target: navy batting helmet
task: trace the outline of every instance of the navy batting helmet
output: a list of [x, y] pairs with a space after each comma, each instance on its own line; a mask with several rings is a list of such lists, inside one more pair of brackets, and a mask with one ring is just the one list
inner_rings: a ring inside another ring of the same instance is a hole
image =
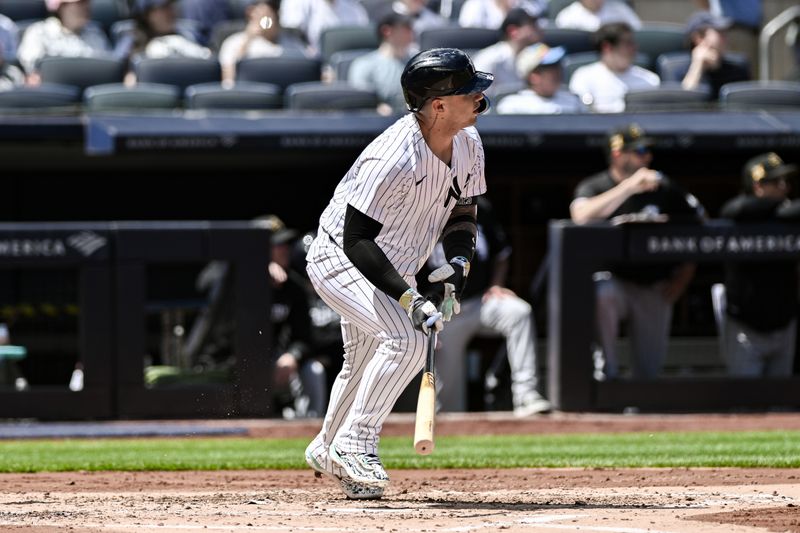
[[[484, 91], [490, 86], [494, 79], [493, 74], [476, 71], [468, 55], [459, 49], [451, 48], [436, 48], [421, 52], [410, 59], [401, 76], [401, 84], [408, 109], [413, 112], [419, 111], [428, 99], [443, 96], [480, 93]], [[488, 99], [483, 105], [481, 112], [488, 108]]]

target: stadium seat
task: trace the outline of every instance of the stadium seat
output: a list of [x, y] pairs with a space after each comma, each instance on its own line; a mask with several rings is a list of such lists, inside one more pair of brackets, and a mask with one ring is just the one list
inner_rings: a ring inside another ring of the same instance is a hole
[[246, 22], [243, 20], [225, 20], [215, 25], [211, 32], [209, 43], [210, 48], [216, 53], [218, 53], [223, 43], [227, 38], [236, 33], [244, 30], [246, 26]]
[[[568, 83], [575, 70], [583, 66], [599, 61], [600, 56], [598, 52], [578, 52], [580, 53], [569, 54], [565, 56], [562, 63], [563, 67], [563, 78], [565, 83]], [[649, 68], [651, 62], [649, 55], [638, 53], [634, 61], [635, 65], [645, 68]]]
[[186, 107], [192, 109], [237, 109], [241, 110], [252, 109], [260, 110], [277, 109], [283, 106], [282, 90], [278, 85], [250, 82], [241, 82], [227, 89], [218, 83], [199, 84], [190, 86], [186, 89], [185, 96]]
[[46, 18], [49, 14], [45, 4], [44, 0], [2, 0], [0, 3], [0, 13], [15, 21], [28, 20], [40, 20]]
[[673, 52], [685, 51], [688, 45], [683, 26], [678, 25], [658, 24], [646, 24], [639, 30], [635, 32], [635, 37], [639, 52], [647, 55], [652, 61], [646, 68], [653, 71], [657, 68], [656, 59], [663, 54]]
[[357, 49], [355, 50], [347, 50], [334, 53], [329, 60], [329, 64], [335, 76], [335, 79], [341, 81], [347, 81], [350, 67], [355, 59], [372, 51], [367, 49]]
[[800, 108], [800, 82], [778, 81], [750, 81], [729, 83], [722, 86], [719, 96], [721, 106], [726, 109], [751, 109]]
[[375, 92], [355, 88], [345, 83], [340, 82], [331, 84], [320, 82], [306, 82], [289, 85], [286, 90], [285, 103], [287, 108], [298, 110], [354, 110], [361, 109], [374, 111], [377, 107], [379, 101]]
[[465, 50], [479, 50], [496, 43], [500, 36], [500, 31], [495, 29], [477, 28], [443, 27], [445, 28], [434, 28], [423, 31], [420, 35], [420, 50], [426, 50], [431, 48], [446, 47], [450, 47], [459, 48]]
[[371, 21], [377, 21], [380, 17], [392, 4], [394, 0], [360, 0], [361, 4], [367, 12], [368, 16]]
[[43, 82], [76, 86], [83, 92], [88, 86], [122, 82], [127, 68], [126, 62], [119, 60], [107, 58], [72, 57], [45, 57], [39, 63], [39, 71]]
[[182, 93], [189, 85], [221, 81], [221, 69], [217, 59], [177, 58], [160, 58], [156, 59], [141, 59], [133, 63], [138, 82], [164, 84], [178, 86]]
[[554, 28], [546, 28], [542, 30], [543, 36], [543, 41], [550, 47], [562, 46], [566, 49], [568, 54], [582, 52], [595, 51], [596, 49], [593, 39], [593, 34], [587, 31], [572, 29], [564, 29], [552, 27]]
[[80, 91], [77, 87], [54, 84], [44, 83], [36, 87], [24, 86], [18, 87], [5, 91], [0, 91], [0, 109], [7, 111], [12, 109], [29, 108], [48, 108], [73, 106], [80, 103]]
[[376, 49], [380, 43], [374, 27], [370, 26], [337, 26], [328, 28], [322, 31], [320, 38], [320, 55], [323, 62], [327, 64], [333, 54], [340, 51], [356, 49]]
[[244, 20], [246, 15], [246, 9], [250, 4], [250, 0], [228, 0], [231, 8], [231, 15], [233, 19], [239, 19]]
[[709, 107], [710, 92], [706, 89], [697, 89], [691, 90], [683, 89], [679, 82], [669, 82], [655, 88], [629, 91], [625, 96], [626, 105], [625, 112], [662, 111], [697, 110]]
[[124, 110], [155, 109], [173, 109], [181, 106], [179, 88], [171, 85], [140, 83], [132, 87], [119, 83], [107, 84], [90, 87], [84, 92], [84, 102], [87, 112], [119, 111]]
[[91, 19], [97, 23], [108, 35], [113, 24], [128, 17], [129, 13], [128, 4], [123, 0], [92, 0], [91, 5]]
[[271, 83], [279, 86], [284, 90], [288, 86], [294, 83], [319, 81], [321, 74], [321, 64], [319, 60], [315, 59], [288, 57], [272, 57], [270, 58], [254, 58], [241, 60], [236, 66], [236, 78], [237, 82], [245, 81], [250, 82]]

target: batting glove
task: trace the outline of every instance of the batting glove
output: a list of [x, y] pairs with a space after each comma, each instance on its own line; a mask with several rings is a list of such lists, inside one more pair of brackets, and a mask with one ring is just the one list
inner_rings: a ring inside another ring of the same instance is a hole
[[449, 263], [433, 271], [428, 277], [428, 281], [433, 283], [444, 282], [444, 294], [441, 308], [444, 322], [451, 320], [452, 316], [460, 313], [460, 295], [464, 288], [470, 267], [470, 263], [464, 256], [458, 256], [451, 259]]
[[431, 326], [435, 327], [436, 332], [440, 332], [443, 328], [442, 315], [433, 303], [427, 300], [413, 288], [409, 288], [400, 298], [399, 303], [407, 313], [415, 329], [419, 330], [428, 335]]

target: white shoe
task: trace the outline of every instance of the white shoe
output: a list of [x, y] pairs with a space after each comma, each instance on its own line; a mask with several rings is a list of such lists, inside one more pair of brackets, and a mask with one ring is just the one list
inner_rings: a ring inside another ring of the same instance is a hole
[[331, 460], [342, 468], [352, 480], [367, 485], [382, 488], [386, 487], [389, 483], [389, 477], [377, 455], [358, 452], [344, 452], [339, 450], [334, 442], [329, 446], [329, 453]]
[[315, 472], [315, 476], [320, 477], [324, 475], [339, 483], [342, 490], [348, 499], [380, 499], [384, 493], [384, 488], [367, 485], [354, 481], [345, 473], [343, 469], [331, 461], [327, 453], [322, 456], [314, 455], [312, 450], [317, 448], [315, 440], [307, 448], [305, 452], [305, 459], [307, 463]]
[[549, 401], [537, 393], [533, 393], [525, 398], [519, 405], [514, 408], [514, 416], [522, 418], [535, 414], [545, 413], [552, 410], [552, 406]]

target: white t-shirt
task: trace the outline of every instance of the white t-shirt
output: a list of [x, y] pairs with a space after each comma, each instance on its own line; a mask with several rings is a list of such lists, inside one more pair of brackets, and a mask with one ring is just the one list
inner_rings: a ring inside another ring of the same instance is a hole
[[[499, 8], [495, 0], [466, 0], [459, 14], [459, 25], [463, 27], [471, 27], [495, 29], [499, 29], [506, 15], [506, 13]], [[545, 9], [547, 5], [547, 0], [511, 0], [512, 8], [517, 7], [524, 9], [534, 16], [539, 16]]]
[[305, 34], [309, 42], [315, 49], [319, 50], [319, 42], [322, 31], [330, 27], [346, 25], [351, 26], [366, 26], [370, 24], [366, 10], [356, 0], [283, 0], [280, 10], [280, 22], [282, 27], [299, 29]]
[[530, 89], [525, 89], [516, 94], [510, 95], [500, 100], [497, 106], [497, 114], [556, 114], [583, 113], [589, 111], [576, 95], [564, 90], [559, 90], [550, 98], [544, 98]]
[[27, 73], [35, 72], [36, 62], [47, 56], [72, 57], [107, 57], [110, 53], [110, 45], [103, 31], [93, 23], [89, 23], [79, 34], [74, 33], [65, 28], [57, 17], [50, 17], [44, 20], [31, 24], [25, 32], [17, 51], [17, 58]]
[[634, 65], [624, 72], [620, 74], [611, 71], [602, 61], [600, 61], [578, 68], [572, 75], [569, 85], [570, 91], [579, 96], [583, 102], [597, 112], [622, 112], [625, 108], [624, 96], [629, 90], [646, 89], [656, 87], [660, 84], [660, 79], [655, 73]]
[[242, 31], [229, 36], [222, 44], [218, 55], [220, 64], [224, 66], [234, 66], [239, 60], [247, 58], [278, 57], [288, 53], [298, 56], [306, 55], [304, 47], [297, 39], [281, 34], [276, 44], [263, 37], [253, 38], [249, 43], [243, 56], [239, 56], [240, 51], [248, 37], [246, 32]]
[[595, 31], [601, 26], [608, 23], [625, 22], [635, 30], [641, 29], [641, 21], [634, 11], [626, 4], [618, 1], [606, 1], [598, 12], [593, 12], [587, 9], [581, 2], [577, 0], [558, 13], [555, 20], [555, 26], [559, 28]]
[[518, 75], [516, 71], [515, 62], [516, 56], [512, 47], [507, 41], [502, 41], [483, 49], [473, 56], [473, 63], [477, 71], [491, 72], [494, 76], [494, 81], [491, 86], [487, 89], [486, 94], [492, 96], [503, 86], [507, 87], [514, 84], [522, 84], [522, 80]]
[[203, 59], [208, 59], [212, 57], [212, 52], [208, 49], [194, 42], [179, 34], [172, 34], [154, 38], [149, 41], [146, 46], [142, 55], [149, 59], [157, 59], [175, 57], [179, 57]]
[[475, 127], [468, 127], [458, 132], [454, 138], [451, 166], [448, 166], [432, 153], [421, 133], [417, 119], [413, 114], [406, 114], [375, 139], [360, 155], [336, 188], [332, 199], [321, 216], [320, 228], [331, 237], [338, 246], [342, 247], [345, 212], [348, 204], [382, 224], [382, 228], [375, 241], [401, 276], [414, 276], [430, 255], [457, 201], [485, 193], [484, 152], [480, 138]]

